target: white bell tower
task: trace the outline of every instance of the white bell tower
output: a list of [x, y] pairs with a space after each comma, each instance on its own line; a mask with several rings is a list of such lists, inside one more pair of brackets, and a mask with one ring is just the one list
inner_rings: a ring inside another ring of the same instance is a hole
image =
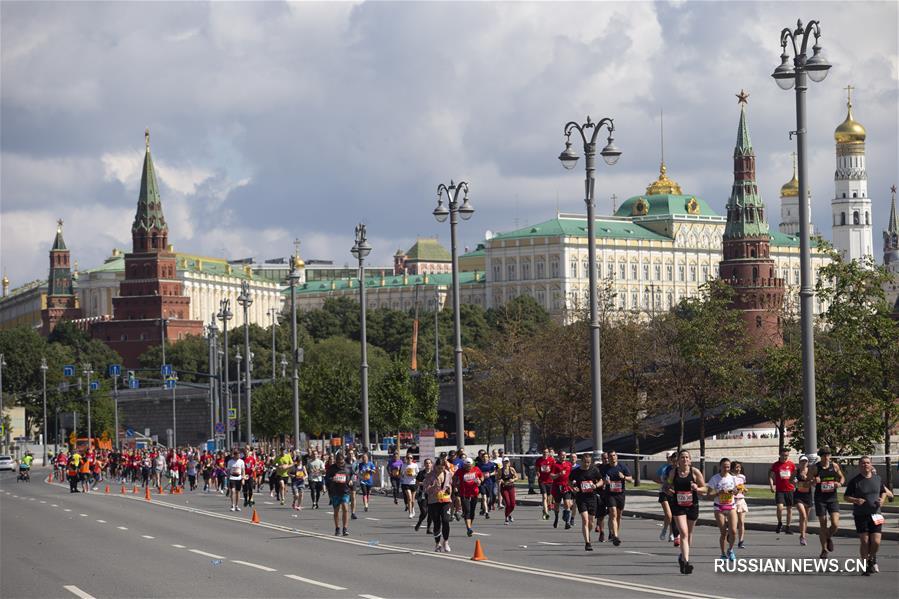
[[865, 161], [865, 146], [866, 132], [864, 127], [853, 119], [851, 97], [852, 85], [847, 88], [847, 117], [835, 131], [836, 150], [835, 197], [832, 202], [833, 244], [845, 260], [858, 260], [865, 256], [873, 256], [873, 231], [871, 215], [871, 201], [867, 194], [867, 179]]

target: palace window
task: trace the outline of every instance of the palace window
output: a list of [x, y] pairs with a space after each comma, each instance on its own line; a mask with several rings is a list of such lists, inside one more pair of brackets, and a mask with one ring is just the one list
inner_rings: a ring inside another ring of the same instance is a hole
[[535, 265], [536, 277], [538, 279], [545, 279], [545, 264], [542, 259], [537, 261]]
[[661, 280], [661, 265], [657, 264], [655, 265], [654, 266], [654, 280]]
[[530, 261], [523, 261], [521, 266], [522, 268], [522, 280], [530, 280]]
[[666, 265], [666, 277], [668, 281], [672, 281], [673, 279], [673, 266], [669, 264], [670, 265]]
[[550, 263], [550, 270], [551, 278], [560, 278], [560, 266], [558, 257], [553, 257]]
[[627, 279], [626, 278], [626, 264], [622, 262], [622, 263], [619, 264], [619, 278], [623, 280]]
[[708, 279], [709, 272], [709, 268], [706, 264], [702, 268], [702, 282], [705, 283]]
[[611, 279], [615, 278], [614, 266], [613, 262], [608, 262], [607, 267], [607, 277]]
[[638, 269], [637, 264], [631, 264], [631, 279], [633, 280], [637, 280], [638, 276]]
[[649, 265], [647, 264], [643, 264], [643, 269], [642, 267], [643, 275], [643, 280], [648, 280], [650, 279], [649, 272]]
[[498, 264], [494, 264], [493, 267], [493, 273], [494, 281], [496, 282], [501, 281], [501, 266]]
[[631, 294], [631, 305], [632, 309], [638, 309], [638, 294], [635, 290]]
[[697, 276], [697, 268], [695, 265], [691, 265], [690, 268], [690, 281], [692, 282], [696, 282]]
[[684, 281], [685, 279], [685, 266], [683, 265], [679, 265], [678, 268], [678, 281]]
[[514, 262], [511, 262], [507, 264], [507, 278], [506, 280], [510, 281], [514, 281], [515, 279], [515, 266]]

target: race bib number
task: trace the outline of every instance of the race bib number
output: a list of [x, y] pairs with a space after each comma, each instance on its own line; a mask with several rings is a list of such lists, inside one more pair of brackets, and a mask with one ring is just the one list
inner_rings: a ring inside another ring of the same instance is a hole
[[450, 499], [450, 494], [448, 491], [442, 490], [437, 492], [436, 497], [439, 502], [448, 502]]
[[885, 520], [883, 515], [881, 514], [872, 514], [871, 517], [874, 524], [875, 525], [881, 525], [883, 524]]
[[230, 470], [232, 476], [239, 476], [241, 472], [240, 473], [240, 468], [232, 468], [231, 471]]
[[745, 485], [742, 484], [738, 484], [736, 488], [737, 492], [742, 494], [745, 493]]
[[336, 473], [333, 477], [333, 479], [335, 483], [342, 484], [346, 483], [347, 478], [345, 473]]
[[471, 472], [463, 474], [463, 480], [466, 482], [473, 482], [477, 480], [477, 477], [475, 473]]
[[788, 470], [779, 470], [779, 477], [782, 479], [789, 479], [791, 476], [791, 472]]
[[685, 492], [677, 491], [676, 494], [676, 500], [678, 505], [682, 507], [691, 507], [693, 504], [693, 496], [692, 492]]
[[721, 491], [718, 496], [718, 501], [720, 505], [728, 505], [734, 502], [733, 501], [734, 495], [732, 491]]
[[802, 493], [806, 493], [810, 491], [810, 485], [806, 482], [797, 482], [797, 491], [801, 492]]
[[836, 488], [836, 481], [821, 481], [821, 491], [825, 493], [831, 493], [835, 492]]
[[367, 471], [364, 471], [362, 474], [362, 479], [367, 481], [371, 479], [371, 472]]
[[620, 481], [610, 481], [609, 486], [609, 491], [612, 493], [619, 493], [623, 492], [623, 483]]
[[540, 469], [542, 473], [547, 473], [550, 471], [550, 467], [547, 465], [542, 465]]
[[415, 472], [414, 468], [409, 467], [407, 468], [406, 468], [405, 472], [407, 476], [414, 476]]
[[582, 492], [589, 492], [594, 490], [595, 486], [593, 482], [591, 481], [581, 481], [580, 486], [581, 493]]

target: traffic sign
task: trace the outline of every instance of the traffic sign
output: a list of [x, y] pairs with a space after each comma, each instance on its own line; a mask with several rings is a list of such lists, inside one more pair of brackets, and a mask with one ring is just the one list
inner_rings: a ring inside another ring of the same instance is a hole
[[75, 374], [75, 369], [74, 365], [64, 365], [63, 369], [63, 373], [65, 377], [74, 376]]
[[223, 434], [225, 431], [225, 427], [223, 423], [221, 422], [216, 422], [215, 425], [215, 433], [218, 435]]
[[231, 420], [236, 420], [237, 418], [237, 412], [236, 408], [229, 408], [228, 411], [228, 419]]
[[99, 389], [99, 381], [91, 381], [90, 384], [90, 389], [91, 391], [95, 391]]
[[175, 389], [176, 385], [177, 379], [173, 378], [167, 378], [165, 382], [165, 388], [168, 389]]
[[172, 365], [170, 364], [164, 364], [161, 368], [161, 374], [163, 377], [167, 377], [171, 376], [172, 372]]
[[117, 364], [113, 364], [109, 366], [109, 375], [112, 376], [120, 376], [121, 372], [121, 365]]
[[128, 438], [132, 438], [135, 436], [135, 432], [133, 428], [129, 427], [125, 429], [125, 436]]
[[129, 382], [129, 388], [132, 389], [139, 389], [140, 385], [138, 379], [131, 379]]

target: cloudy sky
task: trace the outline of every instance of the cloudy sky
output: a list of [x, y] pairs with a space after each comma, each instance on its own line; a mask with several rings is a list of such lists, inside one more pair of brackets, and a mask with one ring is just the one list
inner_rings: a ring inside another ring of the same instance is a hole
[[45, 275], [56, 218], [64, 218], [66, 241], [83, 269], [101, 263], [114, 247], [128, 248], [140, 174], [145, 127], [149, 127], [171, 240], [177, 250], [229, 258], [282, 256], [290, 253], [294, 237], [302, 239], [302, 257], [348, 262], [355, 222], [367, 221], [375, 263], [389, 264], [393, 251], [410, 246], [417, 235], [436, 235], [448, 242], [449, 230], [431, 217], [438, 182], [468, 179], [476, 215], [459, 229], [462, 244], [473, 247], [489, 230], [502, 231], [551, 218], [556, 211], [582, 211], [583, 170], [568, 174], [559, 167], [563, 123], [574, 118], [614, 116], [622, 155], [618, 166], [598, 168], [599, 213], [611, 212], [611, 193], [621, 199], [641, 193], [659, 170], [659, 110], [665, 113], [665, 155], [671, 177], [721, 211], [732, 185], [732, 155], [739, 111], [734, 93], [749, 90], [749, 124], [758, 160], [760, 188], [776, 226], [779, 188], [791, 175], [789, 130], [795, 129], [794, 95], [779, 90], [769, 75], [779, 62], [779, 32], [800, 18], [821, 20], [825, 52], [834, 66], [825, 82], [812, 85], [808, 95], [810, 170], [814, 224], [829, 237], [834, 163], [833, 129], [845, 118], [845, 85], [854, 85], [855, 114], [868, 130], [867, 158], [876, 255], [889, 209], [889, 186], [897, 180], [897, 70], [897, 2], [686, 2], [512, 3], [409, 2], [321, 3], [3, 2], [0, 6], [0, 176], [0, 266], [16, 285]]

